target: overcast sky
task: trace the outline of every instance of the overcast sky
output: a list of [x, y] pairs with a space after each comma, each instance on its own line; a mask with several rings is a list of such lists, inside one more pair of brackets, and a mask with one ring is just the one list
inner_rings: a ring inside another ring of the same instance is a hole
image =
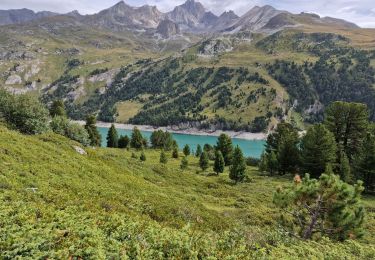
[[[293, 13], [306, 12], [313, 12], [325, 16], [330, 16], [345, 19], [354, 22], [363, 27], [375, 27], [375, 0], [200, 0], [208, 10], [212, 11], [216, 14], [219, 14], [226, 10], [233, 10], [240, 16], [255, 5], [263, 5], [268, 4], [274, 6], [275, 8], [289, 11]], [[118, 0], [0, 0], [0, 9], [9, 9], [28, 8], [37, 11], [45, 10], [49, 11], [53, 11], [61, 13], [68, 12], [76, 9], [83, 14], [92, 14], [109, 7], [120, 1]], [[133, 6], [140, 6], [145, 4], [156, 5], [161, 11], [170, 11], [175, 6], [183, 3], [186, 0], [125, 0], [126, 3]]]

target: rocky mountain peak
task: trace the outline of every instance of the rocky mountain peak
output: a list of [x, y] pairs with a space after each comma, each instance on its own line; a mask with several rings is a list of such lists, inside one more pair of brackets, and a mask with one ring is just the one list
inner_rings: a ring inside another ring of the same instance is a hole
[[233, 12], [235, 11], [229, 10], [231, 11], [226, 11], [221, 14], [219, 18], [224, 19], [238, 19], [239, 17], [238, 15]]
[[194, 16], [199, 19], [199, 18], [203, 17], [203, 16], [205, 13], [206, 12], [204, 6], [199, 2], [194, 1], [196, 0], [187, 0], [184, 4], [180, 6], [180, 7], [184, 9]]
[[132, 8], [123, 1], [121, 1], [119, 2], [113, 6], [109, 8], [104, 10], [101, 12], [99, 13], [105, 12], [109, 12], [114, 13], [123, 14], [128, 11], [132, 9]]
[[288, 12], [278, 10], [268, 5], [266, 5], [261, 7], [257, 6], [254, 7], [246, 13], [239, 19], [237, 23], [230, 28], [231, 31], [248, 30], [258, 30], [262, 28], [274, 17], [282, 13], [286, 13]]
[[74, 10], [68, 13], [66, 13], [67, 16], [76, 17], [80, 17], [81, 15], [78, 10]]

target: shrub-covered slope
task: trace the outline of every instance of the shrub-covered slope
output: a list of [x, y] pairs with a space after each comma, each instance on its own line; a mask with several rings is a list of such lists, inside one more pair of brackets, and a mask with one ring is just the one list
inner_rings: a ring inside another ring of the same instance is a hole
[[310, 258], [373, 258], [375, 253], [369, 244], [374, 242], [373, 231], [373, 216], [374, 202], [368, 197], [366, 204], [369, 210], [368, 233], [363, 240], [336, 243], [325, 240], [318, 242], [302, 242], [289, 238], [279, 230], [276, 220], [278, 213], [272, 203], [272, 195], [277, 186], [286, 184], [290, 181], [286, 178], [264, 177], [251, 168], [247, 169], [249, 181], [235, 186], [229, 181], [227, 172], [220, 176], [210, 176], [211, 169], [203, 173], [198, 170], [198, 159], [189, 156], [189, 170], [180, 170], [180, 160], [172, 159], [168, 152], [168, 164], [164, 166], [159, 165], [159, 152], [155, 150], [145, 150], [146, 162], [130, 158], [133, 152], [139, 156], [140, 152], [100, 148], [94, 149], [84, 148], [88, 154], [83, 156], [74, 149], [78, 144], [57, 135], [24, 136], [0, 126], [0, 250], [1, 258], [12, 260], [15, 256], [29, 258], [60, 258], [77, 257], [98, 259], [125, 258], [161, 259], [165, 258], [186, 259], [205, 258], [220, 259], [239, 258], [243, 259], [260, 258]]

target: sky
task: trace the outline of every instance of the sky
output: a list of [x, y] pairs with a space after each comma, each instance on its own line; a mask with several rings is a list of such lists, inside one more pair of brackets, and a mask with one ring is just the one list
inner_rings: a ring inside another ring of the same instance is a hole
[[[341, 18], [355, 23], [362, 27], [370, 27], [375, 28], [375, 0], [199, 0], [207, 9], [218, 15], [224, 11], [233, 10], [239, 15], [243, 14], [251, 8], [256, 5], [262, 6], [268, 4], [278, 9], [285, 10], [293, 13], [308, 12], [316, 13], [322, 16], [329, 16], [337, 18]], [[43, 10], [64, 13], [74, 10], [78, 10], [82, 14], [92, 14], [109, 7], [120, 1], [118, 0], [0, 0], [0, 9], [11, 9], [28, 8], [38, 12]], [[172, 10], [174, 6], [182, 4], [186, 0], [125, 0], [126, 3], [133, 6], [140, 6], [146, 4], [159, 6], [157, 7], [164, 12]]]

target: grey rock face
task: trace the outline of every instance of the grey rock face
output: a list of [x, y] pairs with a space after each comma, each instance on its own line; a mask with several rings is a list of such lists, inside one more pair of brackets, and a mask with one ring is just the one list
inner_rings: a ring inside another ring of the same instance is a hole
[[194, 0], [188, 0], [182, 5], [175, 7], [173, 11], [167, 13], [166, 18], [178, 24], [182, 31], [188, 31], [192, 32], [197, 31], [207, 31], [207, 26], [211, 26], [212, 24], [216, 22], [217, 18], [214, 14], [210, 12], [206, 12], [205, 8], [201, 3]]
[[259, 7], [257, 6], [253, 8], [245, 14], [232, 26], [226, 29], [226, 31], [238, 32], [239, 31], [244, 30], [257, 31], [261, 29], [274, 17], [282, 13], [287, 13], [284, 11], [277, 10], [271, 6], [265, 5], [267, 6]]
[[164, 20], [160, 22], [157, 28], [157, 32], [165, 38], [169, 38], [174, 35], [180, 34], [180, 30], [179, 26], [175, 23], [169, 20]]
[[206, 41], [200, 46], [199, 50], [199, 54], [205, 56], [212, 56], [217, 55], [221, 53], [229, 52], [233, 50], [233, 46], [231, 40], [226, 38], [216, 38], [218, 39], [213, 39]]
[[7, 85], [23, 84], [21, 83], [23, 82], [21, 77], [19, 75], [15, 74], [11, 75], [7, 78], [7, 79], [5, 83]]
[[155, 6], [150, 6], [146, 5], [138, 8], [129, 6], [122, 1], [110, 8], [102, 11], [97, 14], [88, 16], [83, 19], [83, 22], [90, 25], [115, 31], [119, 31], [139, 29], [145, 29], [156, 28], [165, 15], [158, 10]]

